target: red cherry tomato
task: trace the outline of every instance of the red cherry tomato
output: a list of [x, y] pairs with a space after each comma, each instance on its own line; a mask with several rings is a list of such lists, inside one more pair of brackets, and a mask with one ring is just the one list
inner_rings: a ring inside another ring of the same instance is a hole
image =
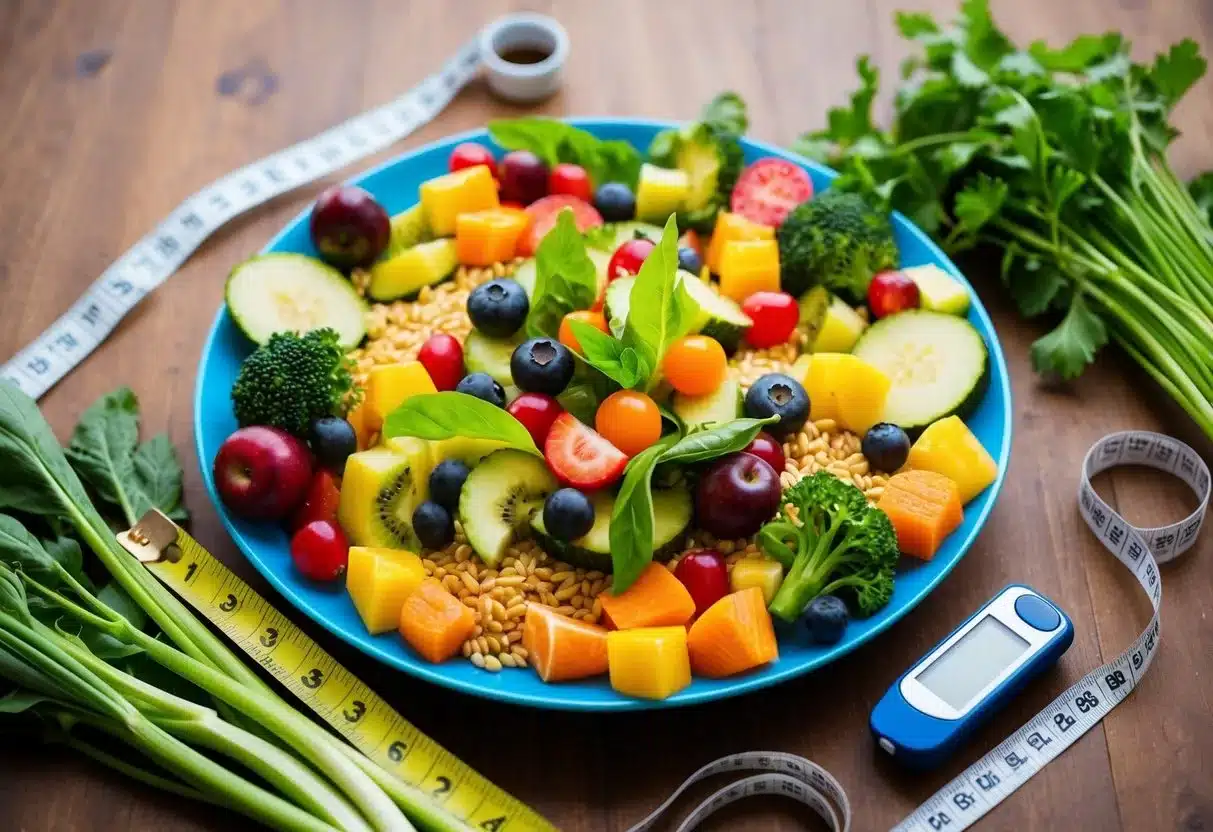
[[289, 527], [293, 533], [314, 521], [322, 520], [336, 523], [340, 496], [337, 476], [327, 469], [318, 469], [312, 478], [302, 503], [291, 516]]
[[554, 422], [564, 410], [555, 398], [545, 394], [527, 392], [519, 395], [505, 409], [518, 420], [529, 432], [538, 448], [542, 450]]
[[478, 165], [487, 165], [492, 170], [496, 170], [496, 161], [491, 151], [482, 145], [472, 142], [459, 143], [453, 150], [449, 160], [449, 170], [453, 172]]
[[729, 593], [729, 579], [725, 559], [720, 553], [714, 550], [700, 549], [688, 551], [679, 561], [673, 574], [687, 589], [695, 602], [695, 615], [701, 615], [713, 604]]
[[785, 292], [760, 291], [750, 295], [742, 304], [743, 311], [754, 322], [745, 336], [748, 343], [756, 348], [763, 349], [786, 343], [795, 329], [799, 320], [799, 307], [795, 298]]
[[627, 456], [594, 430], [567, 412], [557, 417], [551, 428], [544, 445], [544, 455], [550, 469], [562, 483], [586, 491], [602, 488], [612, 484], [621, 477], [628, 460]]
[[609, 282], [626, 275], [634, 275], [638, 273], [643, 262], [655, 247], [655, 243], [647, 238], [641, 237], [625, 241], [616, 250], [609, 261], [607, 269], [607, 278]]
[[302, 527], [291, 540], [291, 556], [296, 568], [307, 577], [319, 581], [334, 580], [345, 572], [348, 562], [349, 542], [338, 524], [328, 520], [316, 520]]
[[813, 194], [812, 182], [805, 170], [790, 161], [773, 157], [758, 160], [745, 169], [739, 177], [731, 196], [731, 210], [757, 223], [772, 227], [780, 225], [792, 209], [811, 198]]
[[534, 255], [541, 240], [555, 225], [560, 211], [567, 208], [573, 211], [575, 223], [579, 231], [584, 232], [590, 228], [601, 226], [603, 222], [602, 217], [594, 207], [584, 200], [564, 194], [557, 194], [544, 197], [528, 205], [525, 211], [531, 215], [531, 225], [523, 234], [518, 243], [517, 252], [519, 256], [528, 257]]
[[868, 302], [869, 310], [875, 318], [881, 318], [910, 309], [918, 308], [920, 304], [920, 292], [916, 283], [901, 271], [887, 271], [876, 274], [871, 280], [868, 291]]
[[464, 375], [463, 349], [458, 339], [446, 333], [436, 333], [426, 340], [418, 354], [418, 360], [424, 367], [439, 391], [452, 391]]
[[550, 173], [548, 189], [550, 194], [564, 194], [576, 197], [587, 202], [593, 202], [593, 190], [590, 178], [585, 169], [579, 165], [566, 163], [556, 164]]
[[767, 462], [778, 474], [784, 472], [786, 461], [786, 456], [782, 446], [773, 436], [765, 432], [760, 432], [750, 444], [743, 451], [758, 457]]

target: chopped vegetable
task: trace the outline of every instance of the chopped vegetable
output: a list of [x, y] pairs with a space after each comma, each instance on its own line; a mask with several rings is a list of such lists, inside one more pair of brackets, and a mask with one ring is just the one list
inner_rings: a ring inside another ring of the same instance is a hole
[[896, 532], [897, 544], [903, 553], [925, 560], [931, 560], [945, 537], [963, 522], [962, 505], [956, 483], [944, 475], [929, 471], [913, 470], [899, 473], [891, 477], [878, 503], [879, 510], [887, 515]]
[[962, 503], [968, 503], [997, 478], [998, 466], [987, 450], [958, 416], [949, 416], [928, 426], [911, 447], [907, 464], [910, 468], [935, 472], [947, 476], [956, 483]]
[[643, 222], [662, 223], [682, 209], [691, 187], [690, 178], [686, 171], [661, 167], [648, 163], [642, 165], [636, 192], [636, 218]]
[[712, 678], [727, 677], [753, 669], [778, 658], [778, 647], [771, 617], [760, 588], [752, 587], [724, 596], [702, 613], [689, 629], [687, 642], [691, 666], [694, 673]]
[[554, 682], [580, 679], [605, 674], [608, 669], [607, 630], [602, 627], [565, 616], [544, 605], [532, 603], [528, 605], [524, 621], [522, 643], [528, 654], [528, 660], [544, 682]]
[[433, 578], [426, 578], [405, 599], [399, 615], [399, 630], [404, 639], [427, 660], [437, 664], [456, 654], [463, 642], [472, 636], [476, 623], [472, 610], [444, 588], [440, 582]]
[[603, 608], [617, 629], [624, 630], [636, 628], [686, 624], [695, 613], [695, 602], [687, 588], [662, 564], [650, 563], [627, 589], [621, 592], [607, 592], [600, 596]]
[[352, 389], [351, 362], [340, 343], [336, 331], [320, 328], [301, 335], [289, 332], [276, 333], [244, 360], [231, 392], [236, 419], [241, 426], [262, 425], [279, 427], [297, 436], [305, 436], [310, 424], [314, 419], [343, 413]]
[[686, 628], [682, 626], [666, 626], [614, 631], [607, 634], [608, 661], [611, 687], [618, 692], [636, 697], [661, 700], [691, 684], [691, 675]]
[[787, 622], [795, 621], [814, 597], [841, 593], [851, 597], [860, 615], [869, 616], [883, 608], [891, 598], [898, 554], [897, 539], [888, 516], [869, 505], [859, 489], [824, 470], [802, 479], [784, 491], [780, 516], [759, 531], [759, 543], [765, 552], [785, 566], [787, 573], [770, 607], [772, 613]]
[[721, 257], [726, 243], [735, 241], [756, 240], [775, 240], [775, 228], [756, 223], [739, 214], [722, 211], [718, 216], [714, 230], [710, 239], [705, 259], [706, 265], [712, 273], [719, 274]]
[[497, 185], [488, 165], [476, 165], [424, 181], [420, 186], [420, 201], [429, 228], [435, 237], [450, 237], [456, 232], [456, 219], [460, 214], [498, 208], [499, 204]]
[[397, 629], [400, 621], [400, 614], [406, 598], [417, 589], [425, 577], [424, 567], [416, 554], [403, 550], [354, 546], [349, 549], [346, 588], [357, 611], [368, 631], [373, 635]]
[[461, 214], [456, 217], [455, 234], [457, 256], [460, 264], [483, 267], [512, 260], [516, 252], [518, 241], [531, 220], [525, 212], [499, 208]]

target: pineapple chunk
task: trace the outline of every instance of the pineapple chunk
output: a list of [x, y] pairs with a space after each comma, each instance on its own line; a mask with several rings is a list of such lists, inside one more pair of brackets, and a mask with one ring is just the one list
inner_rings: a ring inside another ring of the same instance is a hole
[[456, 228], [456, 219], [460, 214], [498, 208], [500, 203], [496, 184], [492, 173], [486, 165], [477, 165], [428, 180], [420, 185], [420, 201], [431, 232], [437, 237], [448, 237], [454, 235]]
[[349, 552], [346, 588], [359, 615], [370, 633], [374, 635], [396, 629], [405, 600], [420, 584], [426, 575], [420, 557], [409, 551], [383, 548], [352, 546]]
[[707, 250], [705, 265], [711, 272], [719, 274], [721, 257], [725, 243], [734, 241], [757, 240], [775, 240], [775, 228], [756, 223], [739, 214], [723, 211], [718, 214], [714, 229]]
[[613, 689], [627, 695], [649, 699], [664, 699], [690, 684], [691, 676], [686, 627], [682, 626], [667, 626], [610, 631], [607, 635], [608, 665], [610, 682]]
[[376, 366], [370, 370], [367, 384], [364, 417], [364, 424], [369, 432], [379, 432], [388, 414], [413, 395], [438, 392], [424, 366], [418, 361], [402, 363]]
[[939, 420], [928, 426], [911, 447], [906, 467], [910, 469], [929, 471], [944, 475], [956, 483], [962, 503], [968, 503], [997, 478], [998, 466], [994, 459], [959, 417], [954, 415]]
[[805, 387], [810, 399], [812, 420], [834, 419], [845, 429], [862, 434], [882, 419], [886, 398], [892, 382], [884, 372], [853, 355], [842, 353], [815, 353], [809, 362], [805, 377]]
[[780, 292], [780, 270], [778, 246], [776, 240], [756, 240], [731, 241], [724, 244], [720, 259], [720, 293], [740, 304], [751, 295], [760, 291]]
[[764, 602], [769, 605], [782, 582], [783, 576], [783, 566], [776, 561], [765, 557], [747, 557], [738, 561], [733, 565], [730, 575], [730, 592], [739, 592], [752, 587], [757, 587], [762, 591]]

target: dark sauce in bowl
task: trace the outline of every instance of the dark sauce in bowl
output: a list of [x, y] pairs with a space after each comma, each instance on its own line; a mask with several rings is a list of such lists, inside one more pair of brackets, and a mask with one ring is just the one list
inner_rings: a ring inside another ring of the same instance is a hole
[[499, 53], [501, 59], [512, 64], [525, 65], [539, 64], [551, 56], [551, 51], [539, 47], [523, 46], [509, 48]]

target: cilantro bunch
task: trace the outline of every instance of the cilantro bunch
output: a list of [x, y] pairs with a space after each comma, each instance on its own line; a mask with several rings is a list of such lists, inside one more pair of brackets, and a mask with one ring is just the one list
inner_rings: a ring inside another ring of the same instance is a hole
[[834, 187], [864, 192], [899, 210], [936, 237], [950, 254], [990, 245], [1001, 251], [1001, 277], [1024, 316], [1052, 315], [1061, 322], [1032, 346], [1031, 358], [1038, 371], [1068, 379], [1080, 375], [1108, 339], [1118, 343], [1213, 437], [1213, 175], [1205, 174], [1188, 191], [1168, 165], [1165, 149], [1178, 133], [1167, 120], [1175, 105], [1206, 71], [1196, 43], [1182, 41], [1147, 65], [1131, 61], [1128, 42], [1119, 34], [1085, 35], [1056, 50], [1039, 41], [1022, 49], [996, 27], [985, 0], [964, 0], [957, 20], [946, 28], [924, 13], [900, 13], [896, 21], [903, 36], [921, 47], [903, 66], [890, 129], [874, 126], [870, 109], [880, 81], [866, 56], [857, 64], [862, 84], [847, 106], [830, 110], [826, 128], [801, 136], [794, 149], [831, 165], [842, 173]]

